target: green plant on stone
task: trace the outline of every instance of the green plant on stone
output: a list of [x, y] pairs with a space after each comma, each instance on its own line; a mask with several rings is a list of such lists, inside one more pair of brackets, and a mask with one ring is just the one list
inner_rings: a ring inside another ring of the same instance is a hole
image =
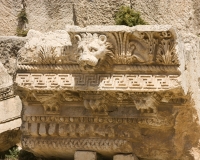
[[34, 155], [33, 153], [23, 150], [20, 150], [18, 157], [19, 160], [37, 160], [37, 159]]
[[22, 36], [23, 37], [27, 36], [28, 30], [25, 30], [17, 29], [17, 36]]
[[9, 155], [5, 155], [6, 159], [7, 160], [18, 160], [18, 156], [20, 151], [18, 151], [20, 150], [16, 147], [13, 148], [9, 150]]
[[22, 9], [18, 15], [17, 18], [18, 16], [18, 21], [24, 23], [28, 23], [28, 18], [27, 17], [26, 10], [24, 9]]
[[13, 147], [13, 148], [9, 150], [9, 154], [7, 155], [5, 155], [5, 160], [37, 160], [37, 157], [34, 156], [34, 154], [24, 150], [20, 150], [16, 147]]
[[25, 26], [28, 22], [27, 14], [25, 8], [23, 8], [17, 16], [18, 18], [18, 24], [16, 32], [17, 36], [20, 36], [25, 37], [27, 35], [28, 31], [29, 30], [25, 30]]
[[117, 25], [126, 25], [131, 27], [137, 25], [145, 25], [148, 23], [146, 22], [141, 18], [140, 13], [135, 11], [129, 7], [127, 6], [121, 6], [119, 10], [115, 15], [115, 21]]

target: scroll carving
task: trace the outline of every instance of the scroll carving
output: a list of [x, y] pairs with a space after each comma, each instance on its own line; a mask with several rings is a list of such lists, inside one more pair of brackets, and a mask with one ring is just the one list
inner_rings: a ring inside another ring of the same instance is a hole
[[157, 113], [157, 107], [159, 103], [159, 102], [154, 96], [150, 95], [144, 97], [142, 96], [138, 97], [134, 99], [134, 103], [138, 111], [139, 110], [140, 110], [142, 114], [143, 113]]
[[44, 108], [44, 113], [47, 114], [59, 114], [60, 108], [60, 104], [61, 102], [59, 97], [58, 96], [58, 95], [49, 93], [47, 92], [48, 93], [42, 92], [44, 93], [38, 93], [40, 94], [34, 93], [33, 94], [33, 95], [36, 99], [37, 100], [42, 103], [42, 104]]
[[44, 113], [47, 114], [59, 114], [60, 112], [60, 105], [64, 102], [76, 101], [80, 101], [81, 99], [77, 93], [69, 92], [58, 92], [46, 91], [38, 92], [36, 91], [31, 93], [33, 97], [43, 105], [44, 109]]
[[89, 93], [89, 94], [84, 92], [82, 93], [81, 94], [81, 95], [83, 98], [84, 105], [86, 109], [93, 110], [91, 111], [101, 113], [106, 112], [109, 110], [108, 104], [109, 100], [108, 101], [109, 97], [106, 98], [106, 94], [104, 92], [103, 94], [101, 93], [102, 94], [98, 93], [100, 94], [96, 93], [98, 94], [92, 93], [93, 94]]
[[148, 51], [148, 47], [145, 42], [132, 34], [127, 32], [120, 32], [118, 33], [110, 33], [109, 35], [110, 39], [113, 43], [114, 48], [114, 52], [115, 54], [113, 58], [114, 64], [132, 64], [145, 63], [147, 64], [151, 62], [151, 58], [152, 58]]
[[157, 64], [168, 65], [179, 65], [179, 61], [177, 55], [175, 47], [175, 43], [176, 43], [173, 36], [171, 32], [167, 31], [162, 32], [157, 33], [151, 32], [144, 32], [140, 33], [140, 37], [148, 44], [149, 48], [149, 52], [152, 56], [152, 62]]
[[167, 40], [163, 39], [161, 42], [161, 45], [160, 43], [156, 58], [156, 62], [159, 64], [178, 64], [178, 58], [175, 51], [176, 51], [175, 48], [175, 46], [171, 40]]

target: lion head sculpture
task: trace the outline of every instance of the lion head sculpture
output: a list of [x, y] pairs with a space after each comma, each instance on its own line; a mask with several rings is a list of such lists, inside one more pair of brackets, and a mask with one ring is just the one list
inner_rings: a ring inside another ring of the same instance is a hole
[[106, 56], [110, 56], [113, 55], [112, 49], [111, 51], [112, 45], [108, 42], [107, 41], [107, 37], [104, 35], [99, 35], [95, 33], [94, 34], [90, 33], [83, 33], [85, 34], [75, 35], [75, 37], [78, 41], [78, 49], [76, 59], [77, 57], [77, 62], [83, 67], [88, 67], [86, 66], [93, 67], [97, 67], [101, 60], [101, 62], [106, 59]]

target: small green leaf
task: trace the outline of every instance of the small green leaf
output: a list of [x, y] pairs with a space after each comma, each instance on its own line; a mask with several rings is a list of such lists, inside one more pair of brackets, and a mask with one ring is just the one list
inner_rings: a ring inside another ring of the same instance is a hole
[[147, 24], [141, 17], [139, 12], [135, 12], [134, 10], [127, 6], [121, 6], [119, 10], [116, 14], [115, 17], [115, 21], [117, 25], [126, 25], [132, 27], [130, 26], [141, 25], [145, 25]]

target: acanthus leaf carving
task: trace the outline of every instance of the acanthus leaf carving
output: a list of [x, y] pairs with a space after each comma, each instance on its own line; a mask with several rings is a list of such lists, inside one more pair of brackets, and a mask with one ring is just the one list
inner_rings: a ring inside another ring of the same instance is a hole
[[59, 94], [45, 92], [41, 93], [39, 93], [35, 92], [37, 93], [32, 93], [34, 97], [35, 97], [37, 101], [41, 102], [42, 106], [43, 104], [44, 109], [44, 113], [47, 114], [59, 114], [60, 110], [60, 105], [61, 101], [59, 95]]
[[168, 65], [178, 64], [178, 56], [177, 58], [175, 47], [174, 42], [169, 39], [163, 39], [161, 42], [161, 44], [159, 44], [159, 48], [156, 56], [156, 62], [159, 64], [170, 64]]
[[175, 47], [175, 40], [171, 32], [167, 31], [162, 31], [164, 32], [143, 32], [139, 33], [139, 36], [148, 44], [149, 48], [149, 54], [151, 55], [152, 59], [152, 63], [156, 64], [169, 65], [179, 65], [179, 61], [177, 55]]
[[121, 32], [119, 33], [113, 33], [113, 36], [115, 40], [115, 46], [114, 44], [115, 50], [115, 55], [113, 59], [115, 65], [116, 64], [139, 64], [137, 63], [148, 64], [151, 60], [151, 56], [148, 52], [148, 47], [143, 41], [143, 40], [137, 37], [130, 33], [125, 33]]

